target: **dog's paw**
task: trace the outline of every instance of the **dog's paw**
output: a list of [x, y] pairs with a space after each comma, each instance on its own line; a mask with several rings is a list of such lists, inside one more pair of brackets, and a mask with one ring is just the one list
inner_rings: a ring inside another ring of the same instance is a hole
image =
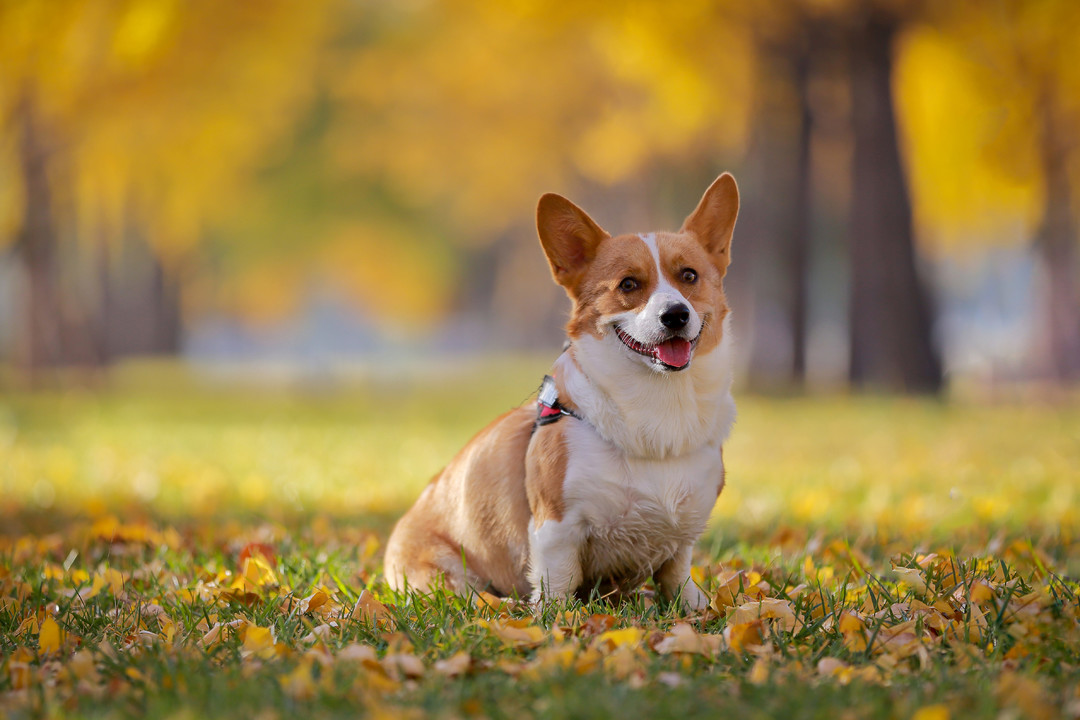
[[689, 611], [700, 612], [709, 606], [710, 602], [710, 598], [699, 588], [693, 582], [689, 582], [682, 588], [681, 598], [683, 607]]

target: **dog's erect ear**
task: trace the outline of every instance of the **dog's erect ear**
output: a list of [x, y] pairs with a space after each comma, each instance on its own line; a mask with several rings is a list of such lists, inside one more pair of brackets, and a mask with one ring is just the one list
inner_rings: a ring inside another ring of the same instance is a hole
[[594, 258], [600, 242], [611, 237], [582, 210], [565, 198], [548, 192], [539, 199], [537, 211], [537, 228], [542, 247], [549, 262], [553, 276], [557, 283], [569, 290], [575, 287], [588, 263]]
[[730, 260], [730, 247], [734, 228], [739, 208], [739, 195], [737, 185], [732, 175], [726, 171], [716, 179], [706, 191], [694, 212], [684, 222], [681, 231], [694, 234], [707, 251], [713, 255], [721, 272], [725, 272]]

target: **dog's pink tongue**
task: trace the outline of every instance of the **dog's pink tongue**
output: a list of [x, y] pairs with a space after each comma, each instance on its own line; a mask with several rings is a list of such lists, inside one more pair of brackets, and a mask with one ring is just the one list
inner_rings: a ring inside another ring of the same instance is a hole
[[680, 368], [686, 365], [690, 361], [691, 351], [691, 343], [687, 340], [680, 338], [673, 338], [657, 345], [655, 351], [657, 356], [661, 361], [670, 366]]

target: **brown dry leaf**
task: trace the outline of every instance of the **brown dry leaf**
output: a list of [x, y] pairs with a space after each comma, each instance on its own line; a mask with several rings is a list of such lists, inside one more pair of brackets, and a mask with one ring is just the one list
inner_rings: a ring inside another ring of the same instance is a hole
[[526, 677], [535, 678], [542, 674], [571, 667], [574, 663], [578, 648], [574, 643], [566, 642], [540, 649], [537, 653], [535, 659], [526, 666]]
[[298, 607], [299, 614], [305, 614], [316, 611], [328, 602], [330, 598], [327, 593], [321, 590], [317, 590], [301, 601]]
[[[941, 634], [949, 625], [948, 619], [938, 610], [936, 606], [930, 606], [917, 600], [911, 600], [910, 607], [914, 617], [921, 618], [925, 627], [932, 629]], [[951, 615], [951, 607], [949, 611]]]
[[593, 646], [589, 646], [579, 652], [574, 661], [574, 669], [577, 674], [586, 674], [597, 670], [603, 663], [605, 656], [600, 650]]
[[68, 670], [76, 680], [84, 680], [95, 683], [99, 681], [99, 675], [92, 651], [83, 649], [75, 653], [67, 666]]
[[337, 623], [322, 623], [311, 630], [308, 634], [301, 638], [301, 642], [308, 643], [313, 643], [318, 642], [325, 643], [337, 627]]
[[498, 661], [495, 665], [495, 669], [511, 677], [519, 677], [526, 669], [525, 663], [515, 659], [511, 660], [505, 658]]
[[848, 664], [836, 658], [827, 657], [822, 659], [818, 662], [817, 669], [818, 674], [824, 677], [836, 678], [841, 684], [847, 684], [850, 680], [853, 674], [852, 669]]
[[976, 581], [970, 586], [968, 598], [970, 602], [979, 605], [993, 605], [996, 601], [996, 593], [993, 587], [983, 581]]
[[485, 591], [477, 593], [474, 598], [475, 606], [480, 610], [489, 609], [496, 612], [503, 608], [504, 602], [501, 598]]
[[805, 595], [803, 602], [805, 607], [809, 609], [811, 617], [815, 619], [822, 618], [825, 614], [826, 609], [825, 604], [825, 600], [819, 591], [814, 591]]
[[387, 644], [386, 651], [387, 654], [410, 654], [414, 652], [415, 648], [409, 636], [400, 632], [385, 633], [382, 637]]
[[735, 570], [733, 571], [721, 571], [715, 580], [715, 593], [710, 603], [711, 607], [719, 613], [724, 613], [726, 608], [735, 605], [740, 586], [744, 584], [745, 570]]
[[763, 598], [761, 600], [744, 603], [736, 608], [729, 618], [729, 623], [744, 624], [760, 619], [774, 619], [778, 620], [782, 628], [788, 631], [797, 629], [799, 622], [789, 601], [783, 599]]
[[308, 661], [300, 662], [290, 673], [279, 676], [279, 681], [285, 694], [296, 700], [309, 700], [315, 696], [317, 690], [317, 686], [312, 674], [312, 663]]
[[[257, 603], [262, 598], [257, 591], [235, 588], [234, 589], [222, 590], [219, 595], [223, 599], [239, 603], [247, 606], [251, 606]], [[241, 580], [237, 582], [244, 583]]]
[[681, 653], [711, 656], [718, 650], [721, 639], [718, 635], [700, 635], [687, 623], [677, 623], [668, 634], [652, 647], [659, 654]]
[[616, 620], [614, 616], [607, 614], [593, 614], [586, 620], [581, 629], [581, 633], [583, 637], [590, 637], [596, 635], [605, 633], [615, 626]]
[[883, 653], [898, 659], [913, 656], [917, 656], [923, 665], [929, 661], [929, 652], [926, 646], [916, 634], [916, 620], [909, 620], [894, 626], [884, 626], [880, 628], [874, 640], [873, 653]]
[[449, 677], [455, 677], [467, 673], [471, 666], [472, 660], [468, 652], [461, 651], [450, 657], [437, 661], [433, 667], [433, 671], [437, 674]]
[[7, 667], [7, 671], [12, 690], [25, 690], [34, 684], [36, 672], [29, 662], [9, 660]]
[[1008, 706], [1016, 707], [1023, 713], [1024, 717], [1034, 720], [1052, 720], [1058, 716], [1055, 708], [1045, 689], [1035, 679], [1010, 671], [1006, 671], [999, 677], [996, 694], [1000, 702]]
[[276, 568], [277, 564], [277, 558], [275, 548], [265, 543], [256, 543], [248, 543], [241, 551], [238, 558], [241, 568], [248, 558], [257, 557], [265, 563]]
[[340, 649], [335, 658], [340, 661], [344, 661], [359, 662], [370, 667], [378, 667], [378, 659], [376, 650], [372, 646], [356, 643], [352, 643]]
[[486, 628], [508, 645], [525, 648], [538, 646], [545, 638], [545, 634], [542, 628], [532, 624], [529, 619], [511, 619], [503, 621], [479, 619], [476, 623]]
[[425, 673], [426, 669], [422, 661], [415, 655], [408, 653], [401, 653], [397, 654], [387, 654], [382, 660], [381, 664], [391, 678], [397, 679], [402, 675], [413, 679], [422, 677]]
[[768, 681], [769, 675], [769, 663], [767, 659], [763, 657], [758, 657], [751, 668], [748, 676], [748, 680], [751, 684], [758, 685], [763, 685]]
[[[958, 567], [958, 563], [955, 557], [951, 555], [941, 557], [931, 564], [931, 566], [940, 583], [940, 587], [947, 591], [951, 591], [953, 586], [960, 585], [962, 581], [957, 572]], [[927, 565], [920, 564], [925, 568]]]
[[351, 614], [352, 618], [357, 618], [370, 625], [377, 626], [389, 625], [392, 621], [391, 617], [386, 607], [374, 597], [370, 591], [366, 589], [360, 592]]
[[204, 649], [209, 648], [221, 640], [221, 636], [223, 632], [229, 629], [234, 629], [245, 625], [248, 621], [244, 619], [237, 619], [227, 622], [216, 622], [204, 635], [197, 644]]
[[630, 678], [645, 679], [644, 665], [646, 658], [641, 648], [625, 645], [618, 648], [603, 658], [602, 665], [603, 669], [616, 678], [622, 680]]

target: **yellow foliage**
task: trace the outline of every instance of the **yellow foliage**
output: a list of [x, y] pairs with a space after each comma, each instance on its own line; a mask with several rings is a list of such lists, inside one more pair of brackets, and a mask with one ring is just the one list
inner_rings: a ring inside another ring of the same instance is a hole
[[[983, 246], [987, 239], [1025, 241], [1038, 216], [1040, 198], [1031, 155], [1017, 159], [1019, 167], [1028, 169], [1021, 176], [1007, 172], [996, 159], [993, 145], [1007, 120], [1006, 115], [1021, 110], [989, 94], [993, 89], [978, 82], [972, 58], [961, 51], [954, 41], [935, 30], [921, 29], [904, 36], [898, 56], [895, 82], [898, 119], [908, 153], [914, 212], [923, 236], [932, 241], [932, 247], [948, 249], [965, 244]], [[1024, 218], [1026, 226], [1002, 234], [1002, 224], [1013, 222], [1016, 217]], [[1014, 142], [1011, 152], [1032, 153], [1032, 148]]]

